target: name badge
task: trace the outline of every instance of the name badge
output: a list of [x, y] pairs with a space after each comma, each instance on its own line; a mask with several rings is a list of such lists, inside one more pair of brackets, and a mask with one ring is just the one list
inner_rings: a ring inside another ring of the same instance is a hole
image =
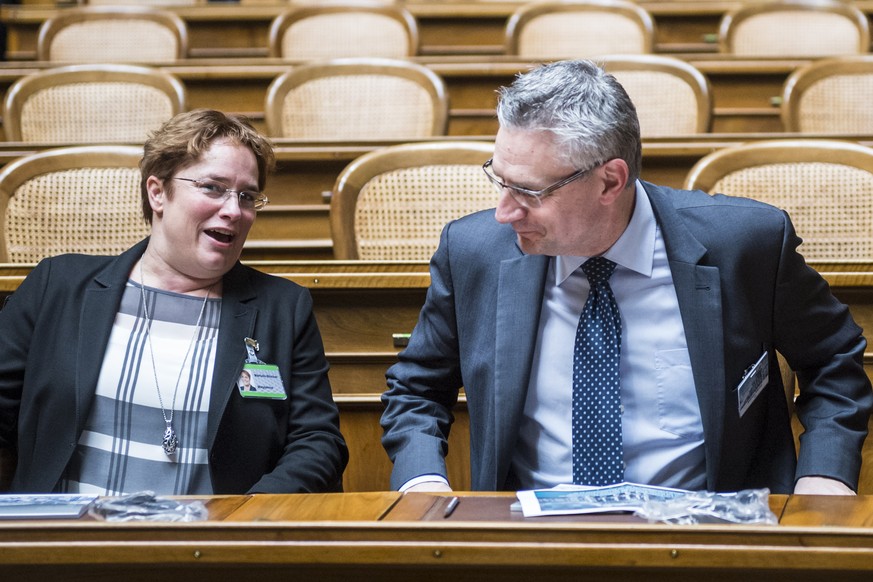
[[238, 382], [239, 394], [245, 398], [287, 399], [287, 397], [278, 366], [267, 364], [259, 364], [245, 363]]
[[744, 414], [758, 396], [767, 385], [769, 381], [769, 364], [768, 353], [766, 350], [762, 355], [745, 373], [738, 387], [738, 408], [740, 417]]

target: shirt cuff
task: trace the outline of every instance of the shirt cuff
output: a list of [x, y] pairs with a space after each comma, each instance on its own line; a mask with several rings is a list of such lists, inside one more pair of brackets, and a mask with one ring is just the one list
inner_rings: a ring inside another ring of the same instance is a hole
[[404, 483], [399, 489], [398, 491], [403, 492], [417, 484], [428, 482], [436, 482], [448, 485], [448, 480], [440, 474], [425, 474], [413, 478]]

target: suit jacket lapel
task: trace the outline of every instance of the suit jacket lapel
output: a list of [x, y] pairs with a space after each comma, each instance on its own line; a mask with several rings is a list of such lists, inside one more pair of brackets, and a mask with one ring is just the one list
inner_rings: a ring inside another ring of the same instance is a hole
[[80, 315], [76, 376], [76, 440], [83, 429], [87, 414], [94, 396], [108, 342], [123, 293], [131, 271], [137, 260], [143, 255], [149, 239], [145, 239], [113, 260], [94, 278], [94, 286], [86, 290]]
[[708, 486], [714, 487], [721, 456], [724, 411], [726, 391], [725, 387], [723, 321], [719, 268], [699, 264], [707, 250], [684, 225], [670, 199], [669, 190], [645, 182], [644, 187], [649, 196], [664, 238], [686, 336], [704, 431]]
[[517, 432], [524, 406], [534, 350], [542, 301], [544, 281], [549, 258], [542, 255], [524, 255], [517, 258], [502, 261], [499, 274], [496, 322], [494, 392], [494, 410], [496, 477], [495, 488], [501, 488], [506, 480], [512, 453], [516, 445]]
[[258, 311], [249, 301], [255, 298], [256, 294], [243, 267], [238, 263], [224, 276], [221, 312], [215, 366], [212, 380], [207, 431], [207, 447], [211, 449], [218, 431], [218, 427], [228, 402], [236, 386], [236, 381], [242, 370], [246, 356], [244, 341], [248, 336], [254, 338], [254, 328]]

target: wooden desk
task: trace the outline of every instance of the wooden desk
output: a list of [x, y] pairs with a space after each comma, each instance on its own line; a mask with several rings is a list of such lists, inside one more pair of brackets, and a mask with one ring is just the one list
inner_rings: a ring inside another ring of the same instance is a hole
[[[419, 27], [420, 55], [502, 54], [504, 50], [505, 26], [510, 15], [522, 3], [509, 1], [497, 2], [408, 0], [402, 4], [414, 15]], [[288, 5], [272, 0], [242, 0], [241, 2], [211, 3], [205, 5], [165, 7], [180, 16], [188, 25], [191, 55], [221, 58], [240, 56], [265, 56], [267, 51], [268, 30], [271, 22]], [[692, 52], [717, 52], [717, 35], [719, 24], [724, 13], [741, 4], [741, 0], [639, 0], [639, 4], [651, 14], [655, 22], [655, 51], [661, 53]], [[52, 2], [34, 3], [26, 2], [20, 6], [3, 6], [0, 18], [8, 28], [8, 51], [10, 59], [34, 59], [39, 24], [59, 10]], [[854, 4], [869, 15], [873, 10], [873, 3], [869, 0], [855, 0]]]
[[[506, 21], [521, 2], [438, 2], [431, 0], [422, 2], [408, 1], [403, 4], [413, 15], [419, 24], [420, 54], [503, 54]], [[166, 6], [186, 22], [189, 32], [190, 53], [194, 56], [221, 58], [239, 56], [266, 56], [269, 26], [277, 15], [288, 8], [287, 4], [261, 0], [243, 0], [239, 3], [233, 2], [194, 6]], [[639, 3], [652, 13], [657, 25], [656, 47], [659, 52], [702, 50], [716, 51], [717, 47], [711, 35], [717, 32], [721, 14], [739, 2], [659, 2], [655, 0], [644, 0]], [[35, 59], [38, 28], [43, 21], [63, 9], [49, 4], [43, 5], [27, 3], [20, 6], [3, 6], [0, 18], [8, 29], [8, 59]]]
[[[717, 133], [762, 132], [779, 132], [783, 130], [778, 102], [784, 82], [792, 70], [811, 61], [807, 59], [755, 59], [698, 53], [676, 54], [699, 69], [710, 81], [714, 98], [712, 132]], [[264, 106], [267, 89], [272, 80], [300, 62], [265, 58], [212, 59], [194, 58], [171, 63], [157, 63], [153, 65], [178, 77], [186, 87], [189, 108], [204, 107], [245, 114], [254, 120], [259, 129], [264, 130]], [[503, 56], [422, 56], [411, 60], [429, 68], [446, 82], [450, 103], [449, 136], [494, 135], [497, 129], [495, 114], [496, 90], [511, 83], [519, 72], [529, 69], [534, 63]], [[52, 62], [0, 62], [0, 93], [4, 94], [10, 85], [21, 76], [58, 65]]]
[[70, 521], [0, 522], [0, 575], [5, 580], [185, 580], [195, 582], [219, 579], [266, 582], [271, 580], [366, 581], [516, 581], [545, 580], [745, 581], [764, 578], [774, 581], [869, 580], [873, 570], [873, 505], [870, 498], [771, 497], [771, 506], [782, 519], [777, 526], [704, 525], [680, 526], [642, 523], [631, 516], [580, 516], [526, 519], [508, 513], [514, 494], [460, 494], [461, 504], [451, 519], [432, 519], [422, 509], [445, 503], [445, 497], [382, 492], [369, 494], [231, 497], [209, 501], [210, 521], [193, 523], [115, 523], [84, 520]]
[[[329, 207], [325, 195], [329, 196], [337, 177], [348, 164], [361, 155], [396, 142], [377, 142], [349, 144], [320, 144], [275, 138], [274, 143], [277, 160], [276, 172], [269, 178], [266, 192], [272, 202], [258, 215], [243, 251], [243, 258], [247, 260], [331, 260], [333, 255], [329, 224]], [[687, 174], [699, 159], [716, 150], [753, 140], [798, 137], [798, 134], [758, 133], [754, 134], [712, 134], [643, 140], [643, 180], [672, 187], [681, 187]], [[0, 167], [19, 157], [54, 147], [43, 144], [0, 142]], [[873, 147], [873, 136], [807, 136], [802, 137], [826, 137], [854, 141]], [[459, 139], [493, 141], [493, 135], [435, 138], [433, 142]]]

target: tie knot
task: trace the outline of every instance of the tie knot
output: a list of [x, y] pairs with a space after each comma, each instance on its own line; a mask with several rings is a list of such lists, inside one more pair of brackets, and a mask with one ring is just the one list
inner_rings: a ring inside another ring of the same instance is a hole
[[586, 275], [591, 285], [607, 282], [613, 273], [616, 266], [616, 264], [610, 260], [602, 257], [593, 257], [586, 261], [581, 268]]

